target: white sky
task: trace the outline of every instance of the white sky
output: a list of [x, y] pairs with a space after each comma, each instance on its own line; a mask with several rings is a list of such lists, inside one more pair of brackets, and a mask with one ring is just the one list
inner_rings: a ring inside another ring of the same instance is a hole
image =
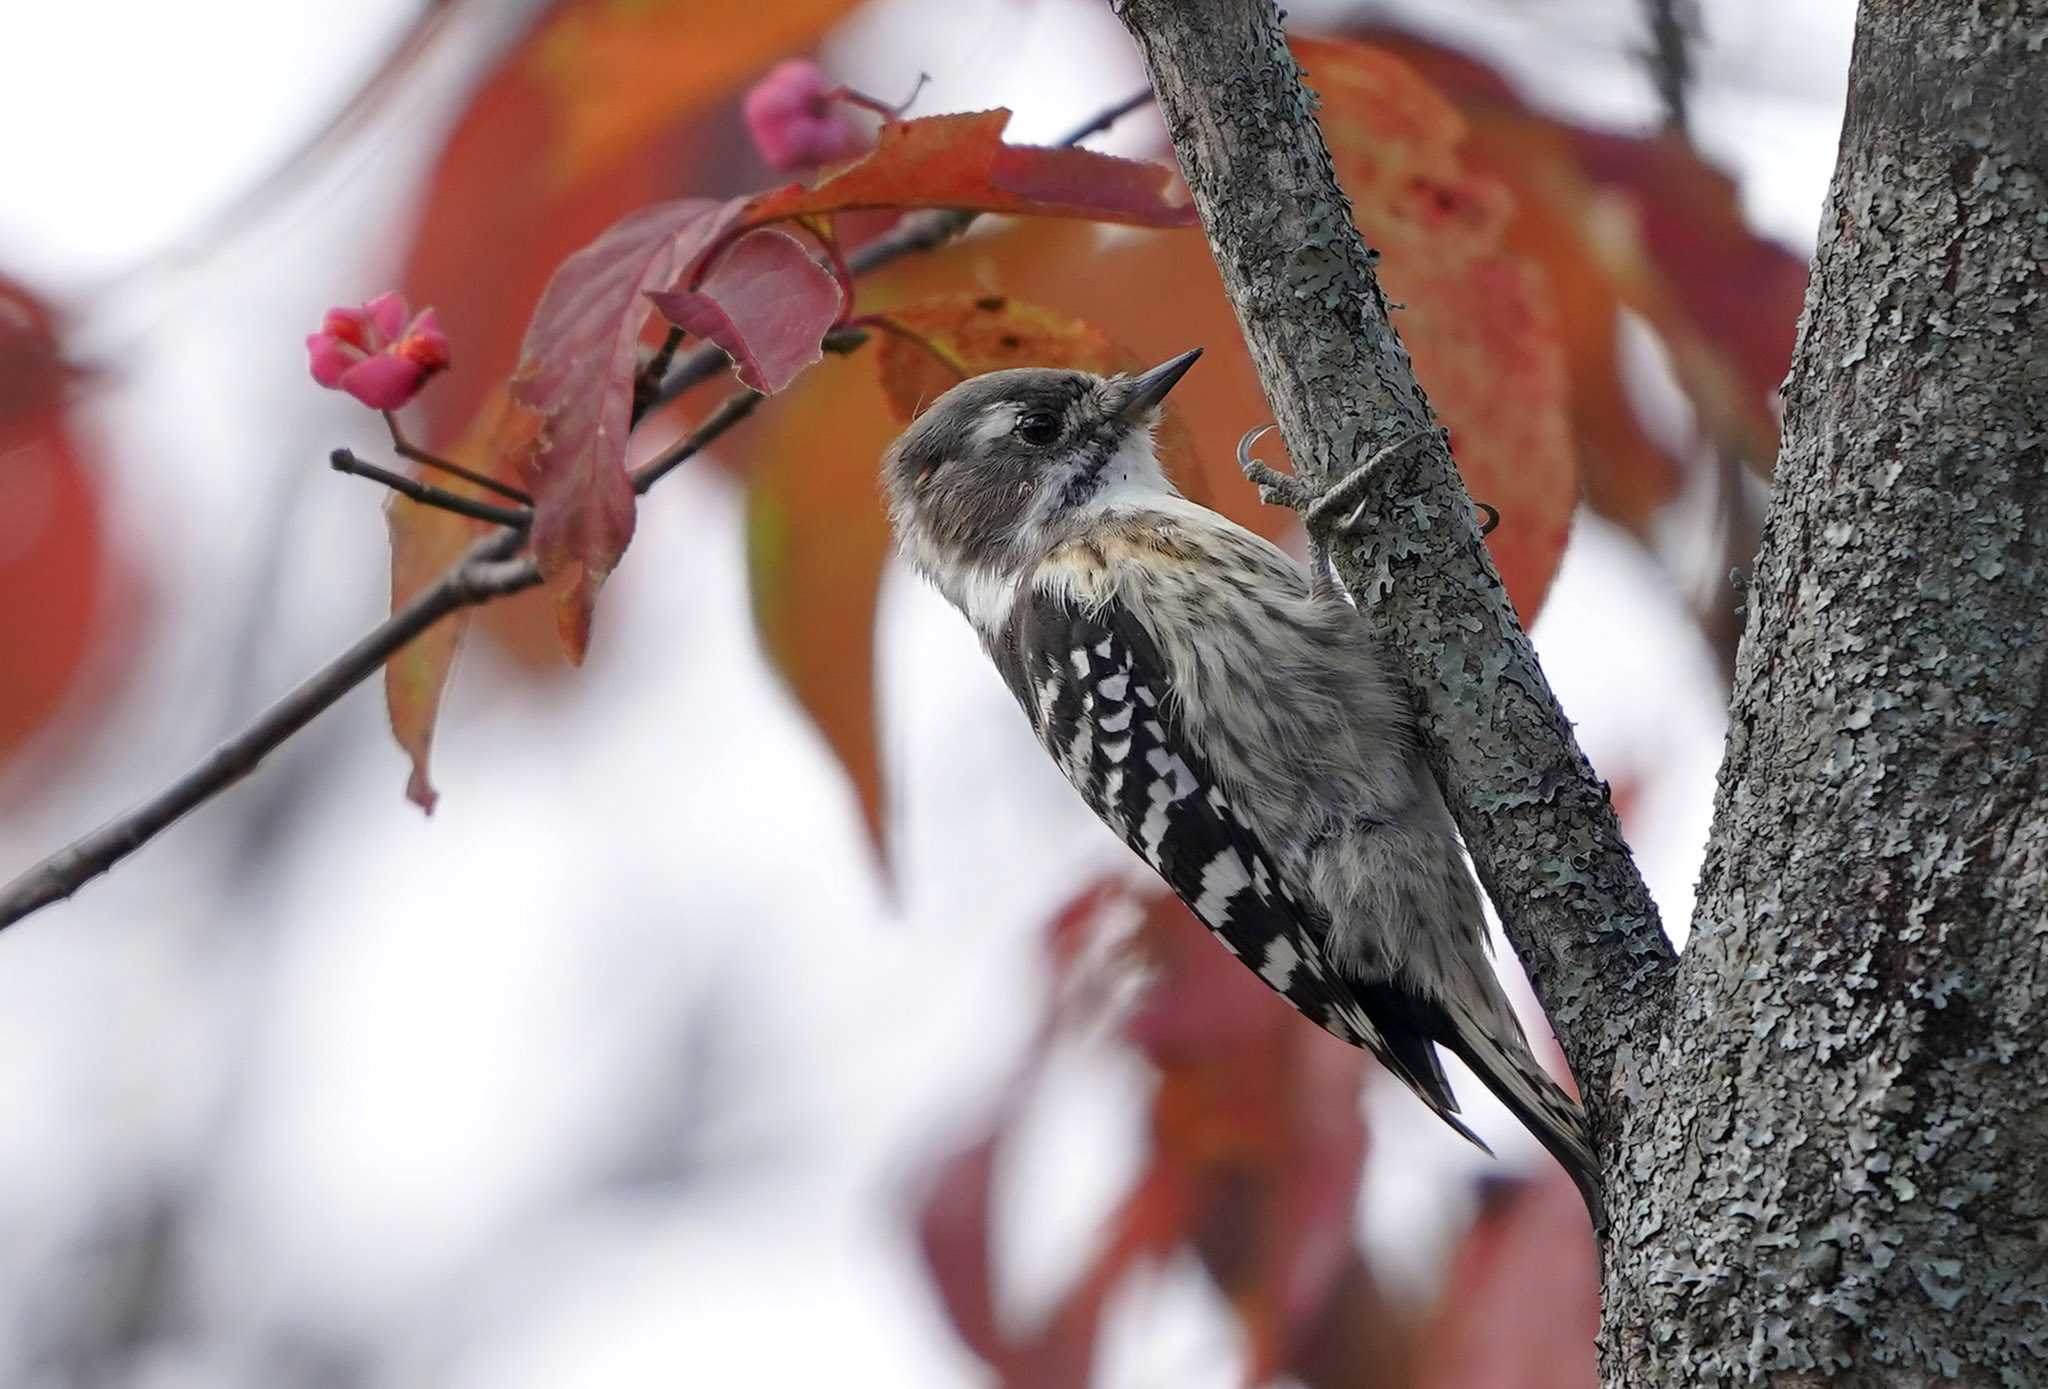
[[[894, 908], [867, 870], [847, 795], [823, 750], [759, 660], [746, 617], [736, 494], [711, 470], [685, 471], [649, 501], [632, 557], [608, 591], [598, 650], [570, 689], [522, 690], [474, 659], [460, 672], [435, 757], [443, 807], [426, 823], [400, 799], [405, 771], [366, 689], [255, 777], [71, 903], [0, 939], [0, 1283], [77, 1309], [106, 1275], [80, 1254], [93, 1230], [176, 1174], [195, 1185], [189, 1325], [111, 1381], [161, 1386], [290, 1383], [282, 1344], [365, 1353], [364, 1382], [456, 1388], [704, 1383], [975, 1384], [980, 1373], [941, 1323], [903, 1226], [907, 1179], [992, 1093], [1034, 1020], [1038, 926], [1059, 897], [1043, 866], [1125, 861], [1040, 757], [959, 620], [907, 579], [884, 593], [881, 674], [904, 876]], [[322, 308], [382, 289], [406, 185], [422, 164], [406, 124], [438, 125], [473, 53], [436, 61], [430, 88], [335, 171], [218, 256], [100, 307], [84, 340], [120, 369], [94, 417], [115, 518], [147, 594], [139, 664], [75, 771], [0, 825], [2, 872], [157, 787], [253, 707], [376, 621], [383, 597], [384, 535], [371, 497], [323, 468], [328, 447], [377, 442], [360, 411], [306, 382], [297, 341]], [[108, 2], [2, 8], [0, 267], [56, 291], [85, 292], [197, 226], [352, 88], [411, 15], [404, 1], [219, 0], [183, 6]], [[1552, 681], [1602, 773], [1653, 775], [1632, 833], [1668, 923], [1688, 916], [1722, 732], [1711, 668], [1662, 579], [1602, 525], [1582, 523], [1536, 636]], [[1135, 84], [1116, 25], [1091, 0], [885, 0], [830, 48], [840, 71], [884, 94], [932, 72], [924, 106], [1012, 104], [1019, 138], [1044, 137]], [[1697, 138], [1736, 167], [1760, 225], [1805, 249], [1833, 157], [1850, 3], [1710, 6]], [[1043, 1306], [1128, 1174], [1148, 1082], [1112, 1047], [1067, 1055], [1005, 1180], [1014, 1306]], [[1475, 0], [1470, 36], [1561, 108], [1624, 124], [1648, 118], [1650, 101], [1622, 40], [1637, 6]], [[1457, 1172], [1483, 1162], [1399, 1095], [1374, 1094], [1376, 1160], [1364, 1219], [1386, 1264], [1419, 1273]], [[1183, 1268], [1140, 1290], [1108, 1334], [1105, 1384], [1231, 1384], [1232, 1359], [1204, 1280]], [[42, 1300], [0, 1298], [0, 1367], [16, 1367], [50, 1330]], [[224, 672], [274, 533], [286, 551], [254, 655]], [[1475, 1124], [1512, 1159], [1530, 1148], [1479, 1095]], [[1394, 5], [1440, 21], [1452, 6]]]

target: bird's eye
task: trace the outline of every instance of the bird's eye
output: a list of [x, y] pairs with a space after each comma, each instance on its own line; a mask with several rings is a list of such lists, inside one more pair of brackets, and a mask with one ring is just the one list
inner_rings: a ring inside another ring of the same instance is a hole
[[1057, 416], [1042, 411], [1027, 413], [1018, 420], [1014, 432], [1026, 443], [1035, 446], [1051, 445], [1060, 436], [1061, 424]]

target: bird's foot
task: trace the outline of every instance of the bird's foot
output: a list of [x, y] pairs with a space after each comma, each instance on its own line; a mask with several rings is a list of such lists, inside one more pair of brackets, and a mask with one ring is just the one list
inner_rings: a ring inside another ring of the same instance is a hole
[[[1262, 503], [1283, 506], [1300, 513], [1309, 540], [1311, 572], [1319, 586], [1327, 581], [1330, 542], [1353, 532], [1381, 465], [1437, 432], [1434, 428], [1422, 429], [1376, 452], [1370, 459], [1327, 488], [1318, 490], [1297, 475], [1282, 473], [1250, 455], [1250, 449], [1262, 435], [1277, 426], [1267, 424], [1250, 431], [1240, 440], [1236, 459], [1245, 477], [1257, 486]], [[1486, 507], [1495, 524], [1499, 514]]]

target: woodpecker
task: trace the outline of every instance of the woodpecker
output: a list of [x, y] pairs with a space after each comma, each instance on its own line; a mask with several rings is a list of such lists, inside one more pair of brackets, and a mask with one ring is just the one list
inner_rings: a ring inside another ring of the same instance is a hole
[[1273, 544], [1180, 495], [1159, 465], [1153, 437], [1161, 401], [1200, 356], [1198, 348], [1134, 376], [1027, 367], [967, 379], [931, 404], [886, 452], [882, 477], [899, 551], [968, 619], [1051, 757], [1097, 815], [1152, 867], [1230, 951], [1316, 1025], [1370, 1052], [1453, 1129], [1485, 1148], [1464, 1123], [1435, 1048], [1457, 1055], [1569, 1171], [1598, 1227], [1605, 1221], [1585, 1113], [1536, 1060], [1492, 968], [1479, 898], [1437, 783], [1419, 751], [1414, 715], [1381, 647], [1345, 597]]

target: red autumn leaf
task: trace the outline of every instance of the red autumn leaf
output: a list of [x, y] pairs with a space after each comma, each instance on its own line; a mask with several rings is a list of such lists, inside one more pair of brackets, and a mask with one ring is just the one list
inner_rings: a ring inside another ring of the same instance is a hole
[[545, 422], [535, 463], [533, 551], [556, 604], [558, 630], [570, 660], [580, 663], [587, 649], [591, 616], [598, 591], [624, 552], [635, 526], [635, 493], [624, 468], [639, 340], [651, 308], [645, 295], [680, 279], [734, 222], [742, 204], [705, 199], [685, 199], [646, 208], [623, 219], [588, 246], [565, 260], [541, 296], [528, 331], [513, 395]]
[[859, 208], [943, 207], [969, 210], [1069, 217], [1142, 226], [1179, 227], [1195, 225], [1197, 214], [1173, 171], [1165, 166], [1122, 159], [1075, 147], [1048, 148], [1005, 145], [1001, 138], [1011, 113], [1000, 109], [884, 124], [874, 151], [812, 186], [793, 184], [755, 199], [747, 218], [752, 223]]
[[1191, 1195], [1178, 1172], [1156, 1161], [1140, 1176], [1111, 1220], [1103, 1246], [1042, 1324], [1032, 1334], [1014, 1340], [995, 1363], [1004, 1389], [1063, 1389], [1089, 1383], [1102, 1319], [1110, 1300], [1139, 1267], [1160, 1261], [1180, 1242], [1189, 1219]]
[[84, 695], [100, 693], [87, 678], [113, 617], [112, 568], [93, 470], [72, 424], [68, 397], [78, 373], [63, 360], [52, 316], [29, 291], [0, 276], [0, 654], [0, 767]]
[[878, 460], [899, 427], [886, 410], [867, 363], [832, 355], [802, 377], [790, 391], [766, 401], [749, 428], [746, 452], [746, 542], [752, 615], [763, 653], [819, 730], [847, 774], [880, 862], [887, 863], [883, 777], [877, 738], [873, 672], [875, 597], [891, 543], [888, 525], [878, 500]]
[[1351, 1235], [1365, 1147], [1360, 1098], [1370, 1059], [1303, 1020], [1219, 945], [1176, 899], [1157, 891], [1138, 904], [1112, 880], [1084, 891], [1050, 923], [1046, 937], [1065, 999], [1085, 995], [1073, 973], [1095, 958], [1078, 939], [1139, 911], [1143, 921], [1134, 940], [1153, 985], [1124, 1031], [1160, 1071], [1144, 1168], [1099, 1241], [1101, 1251], [1078, 1274], [1052, 1314], [1034, 1330], [1007, 1332], [996, 1323], [988, 1257], [989, 1175], [1055, 1027], [1088, 1020], [1057, 1006], [985, 1135], [944, 1167], [919, 1215], [927, 1262], [962, 1337], [1011, 1385], [1086, 1384], [1102, 1310], [1136, 1268], [1185, 1245], [1195, 1252], [1237, 1314], [1250, 1340], [1247, 1383], [1264, 1383], [1327, 1343], [1334, 1298], [1351, 1307], [1372, 1291]]
[[[385, 682], [387, 711], [395, 738], [411, 761], [406, 797], [430, 814], [438, 797], [427, 775], [431, 742], [445, 685], [471, 616], [466, 608], [432, 627], [386, 661]], [[392, 606], [395, 611], [448, 569], [491, 525], [394, 495], [387, 501], [386, 514], [392, 552]], [[514, 403], [502, 388], [488, 400], [473, 430], [446, 453], [449, 460], [509, 484], [523, 481], [540, 422], [535, 415]], [[479, 500], [502, 502], [502, 498], [456, 477], [441, 477], [436, 484]]]
[[1806, 260], [1747, 229], [1735, 181], [1675, 139], [1572, 130], [1570, 148], [1586, 177], [1627, 204], [1635, 219], [1634, 229], [1657, 272], [1654, 284], [1638, 296], [1640, 306], [1672, 343], [1682, 383], [1701, 411], [1709, 434], [1768, 476], [1778, 444], [1776, 394], [1789, 369], [1808, 276]]
[[941, 1162], [917, 1208], [916, 1225], [920, 1248], [950, 1322], [970, 1350], [991, 1364], [1004, 1354], [1004, 1339], [996, 1309], [992, 1247], [993, 1172], [999, 1138], [1012, 1119], [1005, 1119], [991, 1125], [983, 1137]]
[[1237, 1313], [1250, 1341], [1251, 1383], [1263, 1382], [1288, 1366], [1355, 1252], [1351, 1232], [1366, 1145], [1360, 1099], [1371, 1060], [1302, 1018], [1214, 940], [1178, 899], [1161, 893], [1150, 900], [1142, 940], [1156, 980], [1125, 1032], [1162, 1071], [1152, 1123], [1155, 1153], [1197, 1191], [1187, 1235]]
[[655, 291], [649, 297], [666, 319], [685, 332], [711, 341], [729, 353], [741, 383], [768, 394], [783, 389], [806, 367], [822, 359], [820, 341], [843, 307], [840, 285], [795, 236], [766, 227], [743, 236], [722, 254], [694, 289]]
[[1421, 1359], [1421, 1389], [1492, 1389], [1509, 1384], [1521, 1389], [1591, 1389], [1599, 1382], [1594, 1353], [1599, 1320], [1597, 1249], [1584, 1206], [1563, 1170], [1549, 1164], [1542, 1179], [1490, 1183], [1477, 1219], [1452, 1255], [1445, 1283], [1423, 1342], [1431, 1352]]

